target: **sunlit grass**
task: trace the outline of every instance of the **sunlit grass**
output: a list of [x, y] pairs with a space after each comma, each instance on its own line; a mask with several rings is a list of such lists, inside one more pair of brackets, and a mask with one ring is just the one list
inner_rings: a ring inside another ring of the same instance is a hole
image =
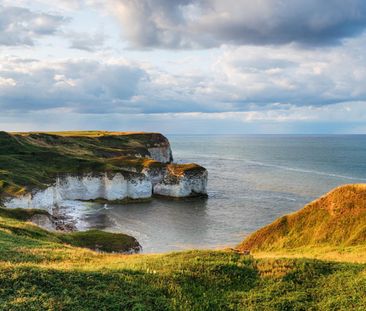
[[[353, 250], [360, 249], [355, 246], [362, 246], [366, 244], [366, 184], [360, 184], [358, 185], [348, 185], [337, 188], [319, 199], [312, 202], [296, 213], [281, 217], [271, 224], [262, 228], [248, 237], [237, 247], [241, 250], [250, 250], [251, 252], [292, 253], [299, 249], [304, 249], [304, 253], [311, 255], [311, 253], [321, 253], [325, 249], [333, 249], [331, 258], [334, 258], [335, 253], [344, 254], [338, 250], [344, 249]], [[362, 255], [355, 255], [355, 258], [361, 256]]]
[[283, 258], [260, 258], [244, 255], [231, 250], [223, 251], [197, 250], [164, 254], [142, 255], [128, 255], [101, 253], [64, 244], [58, 234], [50, 233], [19, 219], [25, 218], [17, 212], [12, 215], [4, 213], [0, 218], [0, 307], [5, 310], [254, 310], [351, 310], [364, 310], [366, 306], [366, 264], [339, 263], [307, 259]]

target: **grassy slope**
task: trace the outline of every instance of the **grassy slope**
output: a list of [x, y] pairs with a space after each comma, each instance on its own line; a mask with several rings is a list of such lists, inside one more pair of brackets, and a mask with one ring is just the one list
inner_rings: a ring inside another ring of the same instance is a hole
[[[132, 155], [139, 154], [143, 156], [148, 154], [147, 148], [167, 144], [167, 140], [161, 134], [150, 133], [84, 132], [36, 133], [12, 133], [0, 132], [0, 196], [8, 194], [14, 195], [23, 193], [33, 187], [40, 188], [45, 187], [54, 180], [56, 173], [74, 173], [108, 171], [115, 171], [119, 170], [118, 166], [114, 165], [112, 161], [108, 162], [107, 158], [120, 157], [119, 163], [123, 163], [123, 159]], [[135, 164], [143, 165], [144, 161]]]
[[[27, 222], [30, 219], [35, 215], [49, 215], [46, 211], [34, 209], [12, 209], [0, 208], [0, 246], [4, 237], [11, 236], [14, 243], [17, 244], [17, 238], [27, 237], [28, 238], [49, 241], [81, 247], [107, 252], [128, 252], [131, 250], [139, 248], [139, 244], [135, 238], [121, 233], [112, 233], [96, 230], [92, 230], [84, 232], [75, 232], [69, 233], [49, 232]], [[10, 257], [13, 256], [10, 252]], [[1, 235], [5, 233], [5, 236]]]
[[280, 218], [273, 223], [259, 230], [251, 235], [238, 246], [239, 250], [249, 250], [259, 256], [270, 257], [287, 255], [292, 257], [301, 256], [313, 257], [337, 260], [345, 260], [359, 262], [366, 262], [366, 185], [361, 184], [359, 185], [348, 185], [337, 188], [319, 199], [314, 201], [307, 205], [300, 211]]
[[3, 310], [336, 310], [349, 310], [351, 306], [356, 310], [364, 310], [366, 306], [366, 266], [359, 264], [334, 263], [300, 259], [256, 259], [233, 252], [215, 251], [193, 251], [160, 255], [132, 255], [102, 254], [87, 250], [61, 244], [57, 237], [38, 228], [11, 218], [0, 217], [1, 223], [6, 226], [0, 227], [0, 305]]

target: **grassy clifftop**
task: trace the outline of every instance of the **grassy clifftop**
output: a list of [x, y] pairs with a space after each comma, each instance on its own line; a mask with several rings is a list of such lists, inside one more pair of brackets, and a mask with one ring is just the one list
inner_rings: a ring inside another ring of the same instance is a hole
[[310, 252], [316, 255], [320, 249], [322, 253], [331, 252], [339, 253], [339, 257], [342, 257], [342, 253], [346, 256], [355, 252], [359, 254], [354, 256], [364, 260], [366, 255], [366, 184], [357, 184], [355, 185], [347, 185], [339, 187], [320, 198], [312, 202], [296, 213], [284, 216], [277, 220], [273, 223], [259, 230], [251, 235], [240, 244], [238, 248], [243, 251], [248, 249], [252, 252], [270, 252], [274, 253], [279, 252], [283, 254], [289, 252], [294, 254], [296, 250], [302, 253]]
[[119, 157], [121, 160], [128, 158], [144, 157], [149, 155], [149, 148], [162, 147], [169, 147], [169, 142], [163, 135], [155, 133], [96, 132], [81, 132], [37, 133], [12, 133], [0, 132], [0, 199], [3, 194], [14, 195], [19, 195], [34, 187], [43, 188], [53, 181], [57, 173], [74, 173], [108, 171], [117, 171], [121, 169], [108, 159]]
[[155, 255], [126, 255], [99, 253], [67, 244], [56, 235], [7, 215], [0, 215], [0, 305], [2, 310], [176, 310], [347, 310], [351, 309], [362, 310], [366, 309], [366, 266], [362, 264], [334, 263], [315, 260], [295, 259], [258, 259], [229, 251], [191, 251], [178, 253]]

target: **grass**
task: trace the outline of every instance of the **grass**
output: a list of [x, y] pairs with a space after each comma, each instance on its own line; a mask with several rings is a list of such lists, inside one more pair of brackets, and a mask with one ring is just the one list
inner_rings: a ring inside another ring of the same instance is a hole
[[110, 158], [105, 160], [106, 162], [107, 163], [117, 167], [126, 168], [135, 168], [137, 172], [141, 172], [144, 169], [163, 168], [167, 165], [149, 158], [142, 158], [123, 156], [119, 156], [121, 157], [116, 157]]
[[[42, 189], [53, 183], [57, 175], [61, 173], [68, 173], [79, 174], [93, 172], [110, 172], [121, 171], [121, 164], [130, 164], [139, 168], [139, 165], [158, 165], [154, 161], [150, 163], [148, 159], [139, 159], [135, 156], [145, 157], [149, 155], [148, 148], [154, 147], [165, 146], [169, 144], [166, 138], [160, 134], [154, 133], [102, 132], [88, 131], [87, 132], [33, 133], [12, 133], [0, 132], [0, 199], [10, 195], [17, 196], [36, 188]], [[118, 162], [110, 159], [120, 157]]]
[[12, 218], [0, 217], [2, 226], [0, 230], [0, 303], [2, 310], [350, 310], [348, 309], [362, 310], [366, 309], [366, 265], [362, 264], [339, 263], [300, 259], [258, 259], [230, 251], [193, 251], [155, 255], [126, 255], [99, 253], [93, 251], [64, 244], [54, 235], [31, 225]]
[[302, 247], [291, 249], [286, 249], [255, 251], [252, 252], [252, 256], [259, 259], [276, 258], [304, 258], [338, 262], [361, 263], [366, 263], [366, 246], [362, 245], [363, 246], [352, 246], [348, 247], [336, 246], [315, 246]]
[[[151, 133], [139, 132], [125, 132], [97, 131], [68, 131], [46, 132], [41, 132], [37, 131], [39, 132], [15, 132], [11, 134], [14, 134], [24, 136], [28, 136], [34, 134], [45, 134], [61, 136], [66, 137], [96, 137], [109, 136], [138, 135], [150, 134]], [[157, 134], [159, 133], [155, 133], [153, 134]]]
[[111, 233], [98, 230], [91, 230], [83, 232], [76, 232], [65, 234], [59, 236], [60, 240], [67, 243], [73, 246], [81, 247], [85, 247], [90, 249], [95, 250], [106, 252], [121, 252], [138, 251], [140, 250], [140, 246], [136, 239], [130, 236], [124, 234], [118, 233]]
[[[62, 233], [56, 232], [49, 232], [38, 227], [28, 222], [35, 215], [49, 215], [47, 211], [34, 209], [12, 209], [0, 208], [0, 234], [5, 233], [10, 234], [14, 239], [25, 237], [33, 239], [39, 239], [79, 247], [105, 252], [116, 252], [120, 253], [125, 252], [138, 251], [140, 246], [136, 239], [128, 235], [120, 233], [113, 233], [96, 230], [91, 230], [83, 232]], [[0, 243], [2, 242], [0, 238]]]
[[188, 163], [190, 164], [170, 164], [167, 166], [172, 175], [179, 176], [186, 174], [193, 173], [203, 172], [204, 168], [197, 164], [193, 163]]
[[237, 248], [242, 251], [249, 250], [253, 253], [260, 253], [264, 256], [270, 256], [274, 254], [281, 256], [288, 254], [295, 255], [296, 253], [302, 256], [315, 257], [334, 259], [340, 258], [346, 254], [351, 261], [356, 261], [363, 260], [365, 256], [366, 234], [366, 185], [361, 184], [357, 185], [347, 185], [337, 188], [319, 199], [312, 202], [299, 211], [295, 213], [282, 217], [271, 224], [257, 231], [244, 240]]
[[19, 208], [13, 209], [1, 208], [0, 206], [0, 217], [7, 218], [12, 218], [17, 220], [26, 221], [30, 220], [33, 216], [38, 215], [50, 215], [47, 211], [39, 209], [23, 209]]

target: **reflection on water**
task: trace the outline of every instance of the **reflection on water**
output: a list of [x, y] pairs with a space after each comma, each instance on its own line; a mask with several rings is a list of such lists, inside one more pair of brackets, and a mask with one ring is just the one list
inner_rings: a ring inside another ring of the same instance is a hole
[[366, 136], [331, 136], [327, 137], [282, 136], [169, 136], [175, 158], [177, 162], [198, 162], [209, 170], [209, 199], [174, 201], [153, 198], [152, 202], [126, 205], [111, 205], [84, 203], [70, 204], [69, 211], [78, 218], [80, 229], [97, 228], [117, 232], [122, 232], [135, 236], [142, 245], [144, 252], [160, 252], [178, 250], [189, 248], [214, 248], [234, 245], [242, 240], [244, 236], [284, 214], [295, 211], [311, 200], [336, 186], [347, 183], [366, 182]]

